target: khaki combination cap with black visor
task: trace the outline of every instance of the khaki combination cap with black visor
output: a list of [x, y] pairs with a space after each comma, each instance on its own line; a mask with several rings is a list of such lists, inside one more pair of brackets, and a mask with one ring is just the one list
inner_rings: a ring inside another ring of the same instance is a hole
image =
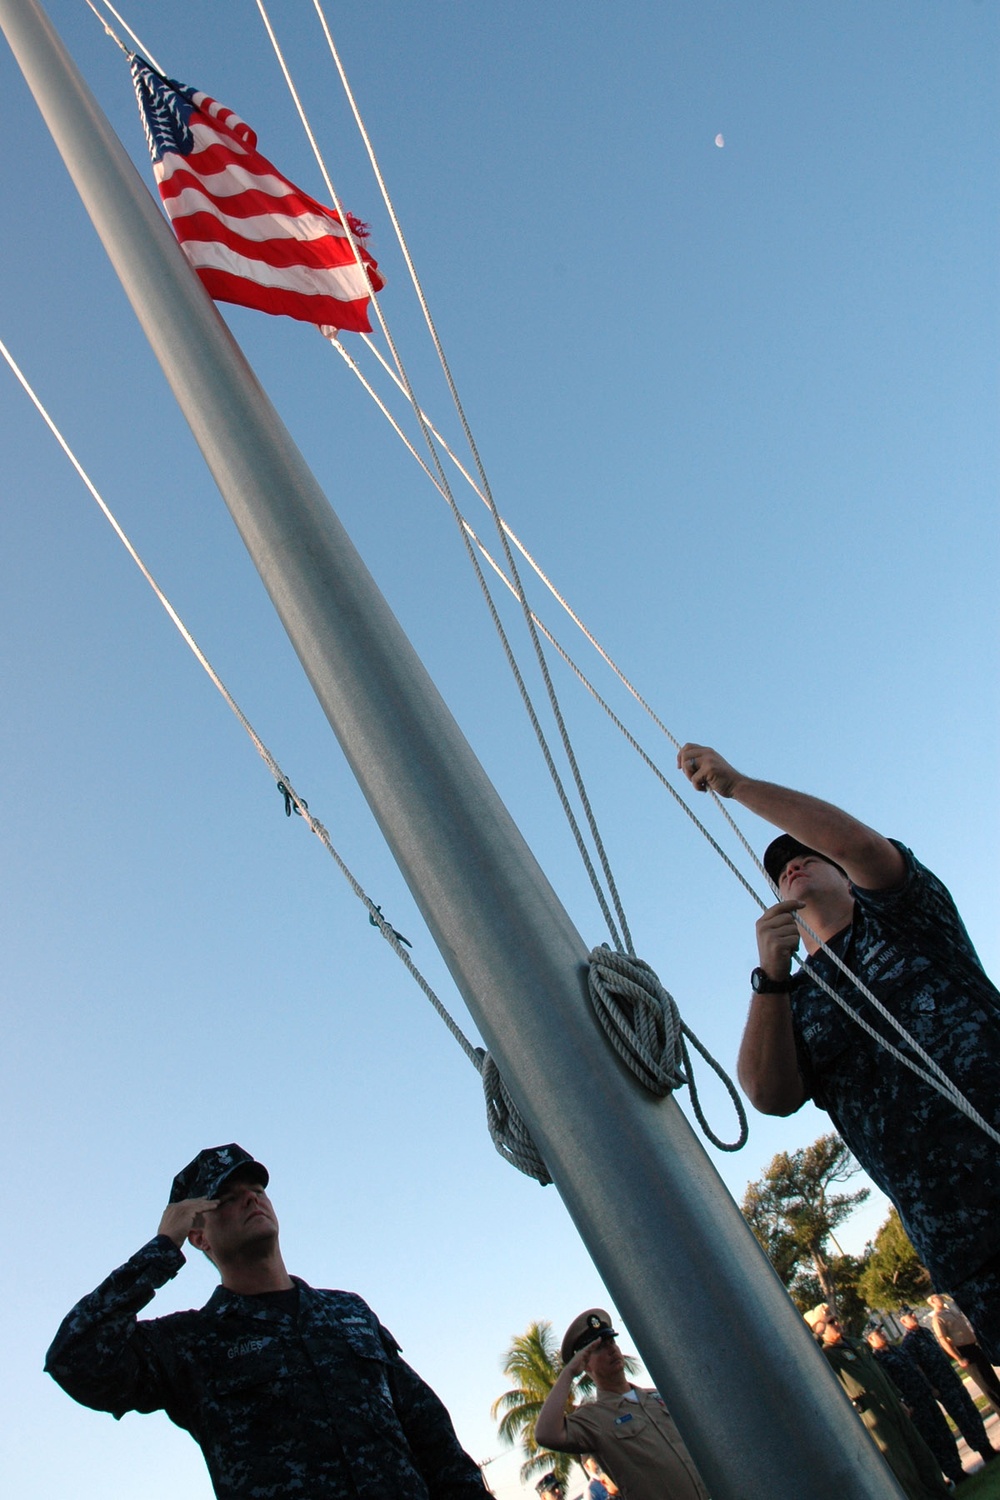
[[561, 1346], [561, 1355], [564, 1366], [578, 1352], [587, 1345], [598, 1339], [617, 1338], [617, 1332], [612, 1326], [610, 1316], [604, 1309], [592, 1308], [582, 1313], [571, 1323], [564, 1336]]

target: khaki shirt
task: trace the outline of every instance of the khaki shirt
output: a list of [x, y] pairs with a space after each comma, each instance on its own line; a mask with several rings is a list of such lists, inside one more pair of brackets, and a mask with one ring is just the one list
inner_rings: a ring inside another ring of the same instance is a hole
[[567, 1452], [593, 1453], [621, 1490], [624, 1500], [709, 1500], [708, 1493], [674, 1423], [658, 1393], [632, 1386], [629, 1393], [598, 1392], [596, 1397], [566, 1415]]
[[966, 1316], [956, 1306], [948, 1306], [932, 1314], [932, 1328], [937, 1338], [946, 1337], [957, 1347], [976, 1343], [976, 1335]]

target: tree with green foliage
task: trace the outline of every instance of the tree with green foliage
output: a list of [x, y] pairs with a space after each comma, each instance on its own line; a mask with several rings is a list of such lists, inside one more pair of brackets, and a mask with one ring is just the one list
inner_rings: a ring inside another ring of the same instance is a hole
[[[573, 1461], [573, 1456], [539, 1448], [535, 1438], [535, 1425], [538, 1415], [562, 1368], [562, 1358], [548, 1320], [530, 1323], [525, 1333], [513, 1337], [504, 1357], [503, 1373], [513, 1382], [512, 1387], [497, 1399], [491, 1407], [491, 1416], [498, 1424], [498, 1433], [503, 1443], [512, 1446], [519, 1441], [526, 1458], [520, 1469], [521, 1482], [526, 1483], [551, 1470], [566, 1484]], [[592, 1380], [584, 1373], [574, 1387], [574, 1395], [590, 1395], [594, 1389]], [[625, 1357], [625, 1369], [630, 1374], [638, 1368], [638, 1362], [630, 1356]], [[566, 1410], [572, 1410], [576, 1402], [571, 1399]]]
[[[829, 1262], [831, 1277], [837, 1292], [837, 1313], [843, 1333], [853, 1337], [861, 1335], [869, 1318], [869, 1309], [865, 1298], [858, 1286], [866, 1264], [865, 1256], [859, 1257], [844, 1254], [830, 1257]], [[817, 1278], [810, 1273], [800, 1271], [788, 1291], [799, 1310], [804, 1313], [821, 1301], [828, 1300]]]
[[893, 1208], [868, 1249], [865, 1266], [857, 1287], [870, 1307], [891, 1311], [897, 1310], [904, 1304], [923, 1301], [933, 1289], [931, 1277], [921, 1262], [903, 1227], [897, 1211]]
[[[833, 1132], [819, 1137], [810, 1147], [776, 1154], [760, 1180], [748, 1184], [741, 1207], [748, 1224], [796, 1302], [804, 1309], [820, 1299], [837, 1308], [837, 1261], [830, 1257], [828, 1247], [835, 1229], [870, 1195], [866, 1187], [849, 1194], [830, 1191], [837, 1185], [846, 1182], [860, 1170], [844, 1141]], [[852, 1258], [840, 1256], [840, 1271], [850, 1274]], [[821, 1296], [812, 1296], [818, 1286]]]
[[523, 1484], [551, 1469], [566, 1483], [572, 1461], [571, 1457], [539, 1448], [535, 1440], [534, 1429], [539, 1412], [559, 1373], [562, 1363], [550, 1321], [531, 1322], [525, 1333], [513, 1337], [504, 1357], [503, 1371], [513, 1385], [492, 1404], [491, 1415], [498, 1424], [499, 1437], [510, 1447], [519, 1441], [527, 1458], [519, 1472]]

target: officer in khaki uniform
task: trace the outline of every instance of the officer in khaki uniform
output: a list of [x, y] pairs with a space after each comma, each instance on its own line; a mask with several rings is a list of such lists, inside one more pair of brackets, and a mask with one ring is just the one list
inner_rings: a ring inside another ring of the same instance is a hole
[[[537, 1419], [535, 1435], [538, 1446], [561, 1452], [594, 1454], [619, 1488], [623, 1500], [708, 1500], [708, 1493], [661, 1397], [653, 1390], [635, 1387], [626, 1377], [624, 1363], [608, 1313], [596, 1307], [583, 1313], [569, 1326], [560, 1348], [564, 1366]], [[575, 1377], [586, 1370], [596, 1385], [596, 1398], [570, 1411], [566, 1410]]]

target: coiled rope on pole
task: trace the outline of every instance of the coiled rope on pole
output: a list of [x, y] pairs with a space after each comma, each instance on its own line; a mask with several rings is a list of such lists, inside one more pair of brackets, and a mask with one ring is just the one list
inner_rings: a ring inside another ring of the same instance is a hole
[[[702, 1130], [718, 1149], [730, 1152], [742, 1149], [749, 1135], [745, 1109], [732, 1081], [682, 1019], [674, 999], [664, 987], [653, 969], [644, 961], [623, 955], [603, 945], [591, 950], [588, 983], [592, 1005], [605, 1034], [620, 1058], [645, 1088], [660, 1098], [686, 1084], [693, 1108]], [[739, 1122], [739, 1137], [734, 1143], [723, 1142], [711, 1129], [702, 1111], [687, 1046], [688, 1040], [717, 1074], [729, 1093]]]
[[491, 1055], [483, 1049], [477, 1049], [480, 1059], [480, 1069], [486, 1103], [488, 1128], [496, 1150], [508, 1162], [526, 1175], [533, 1177], [543, 1186], [551, 1184], [552, 1179], [523, 1119], [507, 1088]]

